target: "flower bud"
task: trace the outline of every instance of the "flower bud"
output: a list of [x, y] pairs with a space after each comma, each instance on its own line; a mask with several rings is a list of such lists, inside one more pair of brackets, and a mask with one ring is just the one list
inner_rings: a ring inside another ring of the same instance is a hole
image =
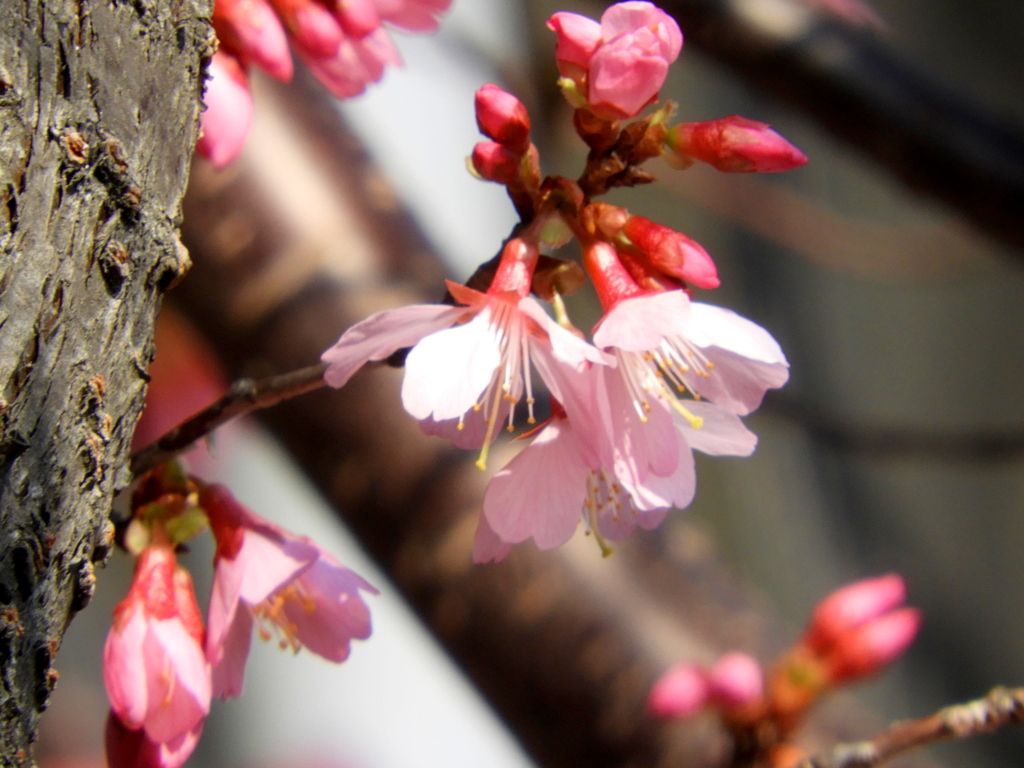
[[835, 645], [829, 659], [829, 676], [832, 683], [845, 681], [871, 675], [900, 657], [911, 645], [921, 625], [922, 615], [917, 608], [903, 608], [871, 620], [842, 636]]
[[293, 44], [301, 54], [317, 59], [329, 59], [337, 53], [345, 34], [339, 22], [325, 6], [315, 0], [270, 0], [291, 36]]
[[683, 719], [693, 716], [707, 703], [711, 694], [709, 684], [703, 671], [694, 664], [683, 663], [673, 667], [660, 677], [650, 691], [647, 701], [647, 709], [654, 717]]
[[525, 106], [513, 95], [492, 84], [487, 84], [477, 91], [475, 97], [475, 107], [477, 123], [480, 131], [518, 156], [524, 154], [529, 148], [530, 119]]
[[471, 158], [472, 167], [483, 179], [507, 185], [515, 183], [518, 179], [520, 164], [519, 157], [501, 144], [496, 142], [480, 142], [475, 145]]
[[622, 232], [650, 261], [653, 266], [663, 272], [700, 288], [713, 289], [720, 284], [715, 265], [711, 258], [699, 244], [683, 234], [639, 216], [630, 216], [623, 226]]
[[371, 0], [337, 0], [333, 4], [334, 14], [346, 34], [357, 39], [362, 39], [381, 26], [381, 21], [376, 8]]
[[240, 155], [253, 122], [254, 108], [252, 95], [247, 77], [236, 58], [223, 51], [217, 51], [211, 60], [209, 67], [210, 78], [207, 82], [204, 97], [206, 108], [200, 115], [201, 134], [195, 149], [202, 156], [210, 160], [217, 169], [223, 169]]
[[708, 671], [707, 678], [711, 696], [724, 706], [737, 707], [753, 703], [763, 697], [764, 687], [764, 675], [760, 665], [751, 655], [740, 652], [730, 652], [721, 657], [717, 663]]
[[887, 613], [902, 604], [906, 596], [905, 582], [900, 575], [894, 573], [875, 578], [861, 580], [848, 585], [832, 593], [819, 603], [815, 609], [803, 643], [820, 653], [825, 652], [845, 635], [862, 625]]
[[214, 5], [212, 24], [222, 45], [238, 55], [244, 62], [256, 64], [273, 77], [284, 82], [290, 81], [293, 73], [293, 65], [284, 29], [273, 9], [265, 0], [219, 0]]
[[809, 158], [766, 124], [738, 116], [731, 116], [712, 121], [693, 123], [683, 123], [673, 128], [669, 135], [668, 144], [683, 166], [694, 159], [710, 164], [722, 172], [774, 172], [795, 169], [806, 164]]

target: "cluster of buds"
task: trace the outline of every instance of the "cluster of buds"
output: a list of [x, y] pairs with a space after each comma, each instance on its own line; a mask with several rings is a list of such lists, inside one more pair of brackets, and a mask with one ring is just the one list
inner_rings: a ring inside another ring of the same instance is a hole
[[[657, 100], [669, 66], [682, 47], [682, 34], [673, 19], [649, 2], [630, 1], [610, 6], [599, 22], [570, 12], [555, 14], [548, 25], [558, 36], [556, 51], [563, 92], [575, 108], [574, 125], [591, 150], [580, 178], [542, 177], [527, 110], [516, 97], [491, 84], [476, 93], [477, 123], [489, 140], [477, 144], [470, 161], [479, 177], [504, 185], [522, 220], [495, 259], [481, 267], [468, 285], [448, 284], [452, 304], [413, 306], [379, 313], [350, 328], [323, 356], [326, 383], [339, 388], [367, 361], [385, 359], [406, 347], [403, 405], [427, 433], [450, 438], [460, 448], [478, 449], [481, 470], [501, 423], [514, 432], [517, 412], [525, 409], [530, 444], [489, 481], [473, 556], [477, 561], [501, 560], [512, 545], [531, 538], [542, 549], [564, 544], [581, 522], [605, 552], [636, 529], [657, 527], [671, 507], [686, 507], [695, 495], [694, 450], [714, 455], [747, 456], [758, 441], [739, 418], [758, 408], [767, 390], [784, 385], [789, 366], [778, 344], [764, 329], [730, 311], [691, 300], [694, 289], [716, 288], [720, 281], [712, 257], [692, 238], [622, 208], [593, 200], [613, 188], [652, 181], [640, 164], [661, 155], [677, 155], [685, 126], [668, 127], [672, 104], [623, 125]], [[756, 169], [795, 167], [806, 159], [782, 138], [757, 151], [739, 148], [757, 141], [724, 131], [717, 144], [704, 140], [700, 154], [757, 156]], [[561, 298], [581, 286], [588, 275], [606, 311], [589, 338], [572, 324]], [[550, 396], [550, 417], [537, 425], [532, 369], [536, 368]], [[574, 237], [582, 248], [582, 266], [541, 253], [561, 246]], [[554, 319], [535, 297], [553, 304]]]
[[[123, 532], [123, 543], [138, 559], [129, 595], [117, 606], [104, 651], [104, 679], [111, 707], [106, 734], [108, 762], [112, 768], [177, 768], [187, 760], [197, 743], [213, 697], [239, 696], [254, 624], [263, 638], [277, 637], [281, 646], [298, 652], [301, 647], [337, 663], [348, 657], [350, 640], [370, 636], [370, 615], [359, 591], [376, 592], [373, 587], [307, 539], [286, 532], [244, 508], [223, 486], [209, 485], [185, 475], [176, 463], [155, 469], [140, 481], [133, 498], [134, 515]], [[177, 562], [176, 548], [209, 527], [217, 540], [213, 587], [205, 626], [196, 598], [190, 573]]]
[[817, 605], [803, 637], [771, 666], [766, 675], [754, 659], [739, 652], [728, 653], [709, 670], [693, 664], [680, 664], [666, 672], [653, 686], [648, 699], [648, 710], [657, 717], [682, 719], [695, 715], [708, 705], [717, 706], [726, 725], [733, 731], [738, 744], [768, 756], [768, 765], [784, 767], [798, 755], [798, 749], [788, 741], [812, 704], [826, 692], [874, 674], [900, 657], [911, 645], [921, 625], [921, 611], [903, 605], [907, 591], [903, 579], [895, 573], [852, 583], [830, 594]]
[[240, 154], [253, 119], [253, 104], [247, 70], [253, 63], [275, 78], [288, 83], [293, 73], [292, 49], [326, 88], [340, 99], [362, 94], [368, 84], [379, 81], [388, 65], [401, 65], [401, 57], [387, 33], [387, 26], [423, 33], [437, 29], [437, 17], [449, 7], [451, 0], [215, 0], [212, 23], [220, 44], [211, 62], [205, 99], [207, 107], [201, 118], [202, 135], [196, 149], [220, 169]]

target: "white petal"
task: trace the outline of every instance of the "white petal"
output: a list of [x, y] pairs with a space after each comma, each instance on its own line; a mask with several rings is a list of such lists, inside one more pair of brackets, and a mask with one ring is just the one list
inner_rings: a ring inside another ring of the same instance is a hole
[[521, 312], [537, 322], [548, 336], [552, 353], [562, 362], [575, 367], [587, 361], [599, 364], [614, 365], [615, 359], [579, 337], [553, 320], [536, 300], [528, 297], [519, 301], [518, 307]]
[[478, 403], [501, 361], [499, 345], [489, 310], [485, 309], [468, 323], [432, 334], [421, 340], [412, 350], [406, 360], [406, 371], [402, 388], [403, 405], [408, 413], [420, 420], [430, 417], [437, 421], [455, 418], [465, 413]]
[[788, 365], [785, 355], [776, 341], [767, 330], [730, 310], [694, 301], [691, 305], [691, 318], [692, 324], [688, 331], [688, 339], [702, 347], [715, 346], [732, 352], [742, 357], [770, 364]]

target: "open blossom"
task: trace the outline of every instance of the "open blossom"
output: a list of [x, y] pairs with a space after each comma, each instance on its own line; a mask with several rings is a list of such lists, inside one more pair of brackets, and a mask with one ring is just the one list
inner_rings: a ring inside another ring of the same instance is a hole
[[539, 350], [550, 350], [557, 360], [573, 367], [588, 359], [603, 360], [599, 352], [550, 319], [541, 306], [527, 295], [539, 252], [536, 245], [517, 238], [505, 245], [502, 262], [488, 291], [483, 293], [449, 282], [451, 295], [466, 306], [418, 305], [381, 312], [352, 327], [320, 358], [329, 365], [324, 377], [329, 386], [340, 387], [367, 361], [384, 359], [402, 347], [413, 346], [406, 359], [402, 393], [403, 407], [432, 434], [471, 433], [475, 439], [459, 441], [466, 447], [483, 445], [479, 465], [485, 465], [487, 446], [496, 434], [497, 424], [507, 418], [511, 427], [517, 403], [525, 397], [529, 423], [534, 423], [531, 360]]
[[[661, 523], [670, 507], [683, 508], [692, 501], [696, 483], [693, 449], [716, 455], [750, 455], [757, 439], [736, 416], [705, 401], [691, 405], [696, 423], [678, 418], [660, 406], [641, 423], [616, 370], [606, 365], [594, 365], [573, 370], [564, 366], [546, 378], [556, 399], [551, 420], [541, 428], [532, 442], [493, 477], [484, 496], [482, 522], [498, 540], [512, 545], [532, 537], [540, 549], [552, 548], [568, 541], [581, 519], [600, 540], [621, 541], [637, 528], [652, 529]], [[502, 558], [505, 553], [487, 536], [478, 541], [474, 556], [479, 561]], [[554, 361], [542, 354], [538, 361], [542, 372]]]
[[651, 3], [634, 1], [614, 4], [605, 11], [599, 23], [581, 15], [567, 12], [555, 13], [547, 23], [557, 36], [556, 59], [562, 76], [574, 82], [578, 92], [584, 95], [591, 109], [603, 116], [617, 119], [635, 116], [655, 99], [667, 75], [669, 65], [678, 57], [684, 38], [674, 19]]
[[214, 582], [209, 608], [206, 653], [213, 671], [213, 694], [222, 698], [241, 694], [245, 665], [255, 624], [265, 640], [277, 635], [281, 645], [297, 651], [303, 647], [331, 661], [339, 662], [348, 657], [350, 640], [368, 638], [371, 630], [369, 612], [358, 591], [377, 592], [370, 584], [307, 539], [285, 532], [239, 504], [224, 486], [212, 485], [201, 489], [199, 503], [206, 512], [217, 541]]
[[165, 541], [152, 544], [140, 554], [129, 595], [115, 608], [113, 624], [104, 647], [104, 679], [113, 714], [127, 731], [143, 732], [140, 738], [157, 746], [173, 745], [172, 750], [180, 747], [186, 735], [198, 728], [209, 711], [211, 692], [210, 671], [203, 650], [203, 625], [189, 573], [177, 565], [172, 546]]

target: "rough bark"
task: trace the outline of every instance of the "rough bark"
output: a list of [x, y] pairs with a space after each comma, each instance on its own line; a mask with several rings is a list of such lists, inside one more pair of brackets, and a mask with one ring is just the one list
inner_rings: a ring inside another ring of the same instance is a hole
[[155, 313], [162, 293], [190, 264], [177, 232], [198, 114], [204, 60], [209, 54], [208, 2], [183, 0], [170, 4], [100, 0], [26, 0], [4, 3], [0, 31], [0, 437], [0, 764], [31, 765], [30, 748], [39, 716], [59, 675], [52, 667], [67, 622], [90, 600], [94, 563], [103, 562], [110, 540], [109, 513], [113, 494], [131, 479], [126, 467], [132, 431], [143, 403]]

